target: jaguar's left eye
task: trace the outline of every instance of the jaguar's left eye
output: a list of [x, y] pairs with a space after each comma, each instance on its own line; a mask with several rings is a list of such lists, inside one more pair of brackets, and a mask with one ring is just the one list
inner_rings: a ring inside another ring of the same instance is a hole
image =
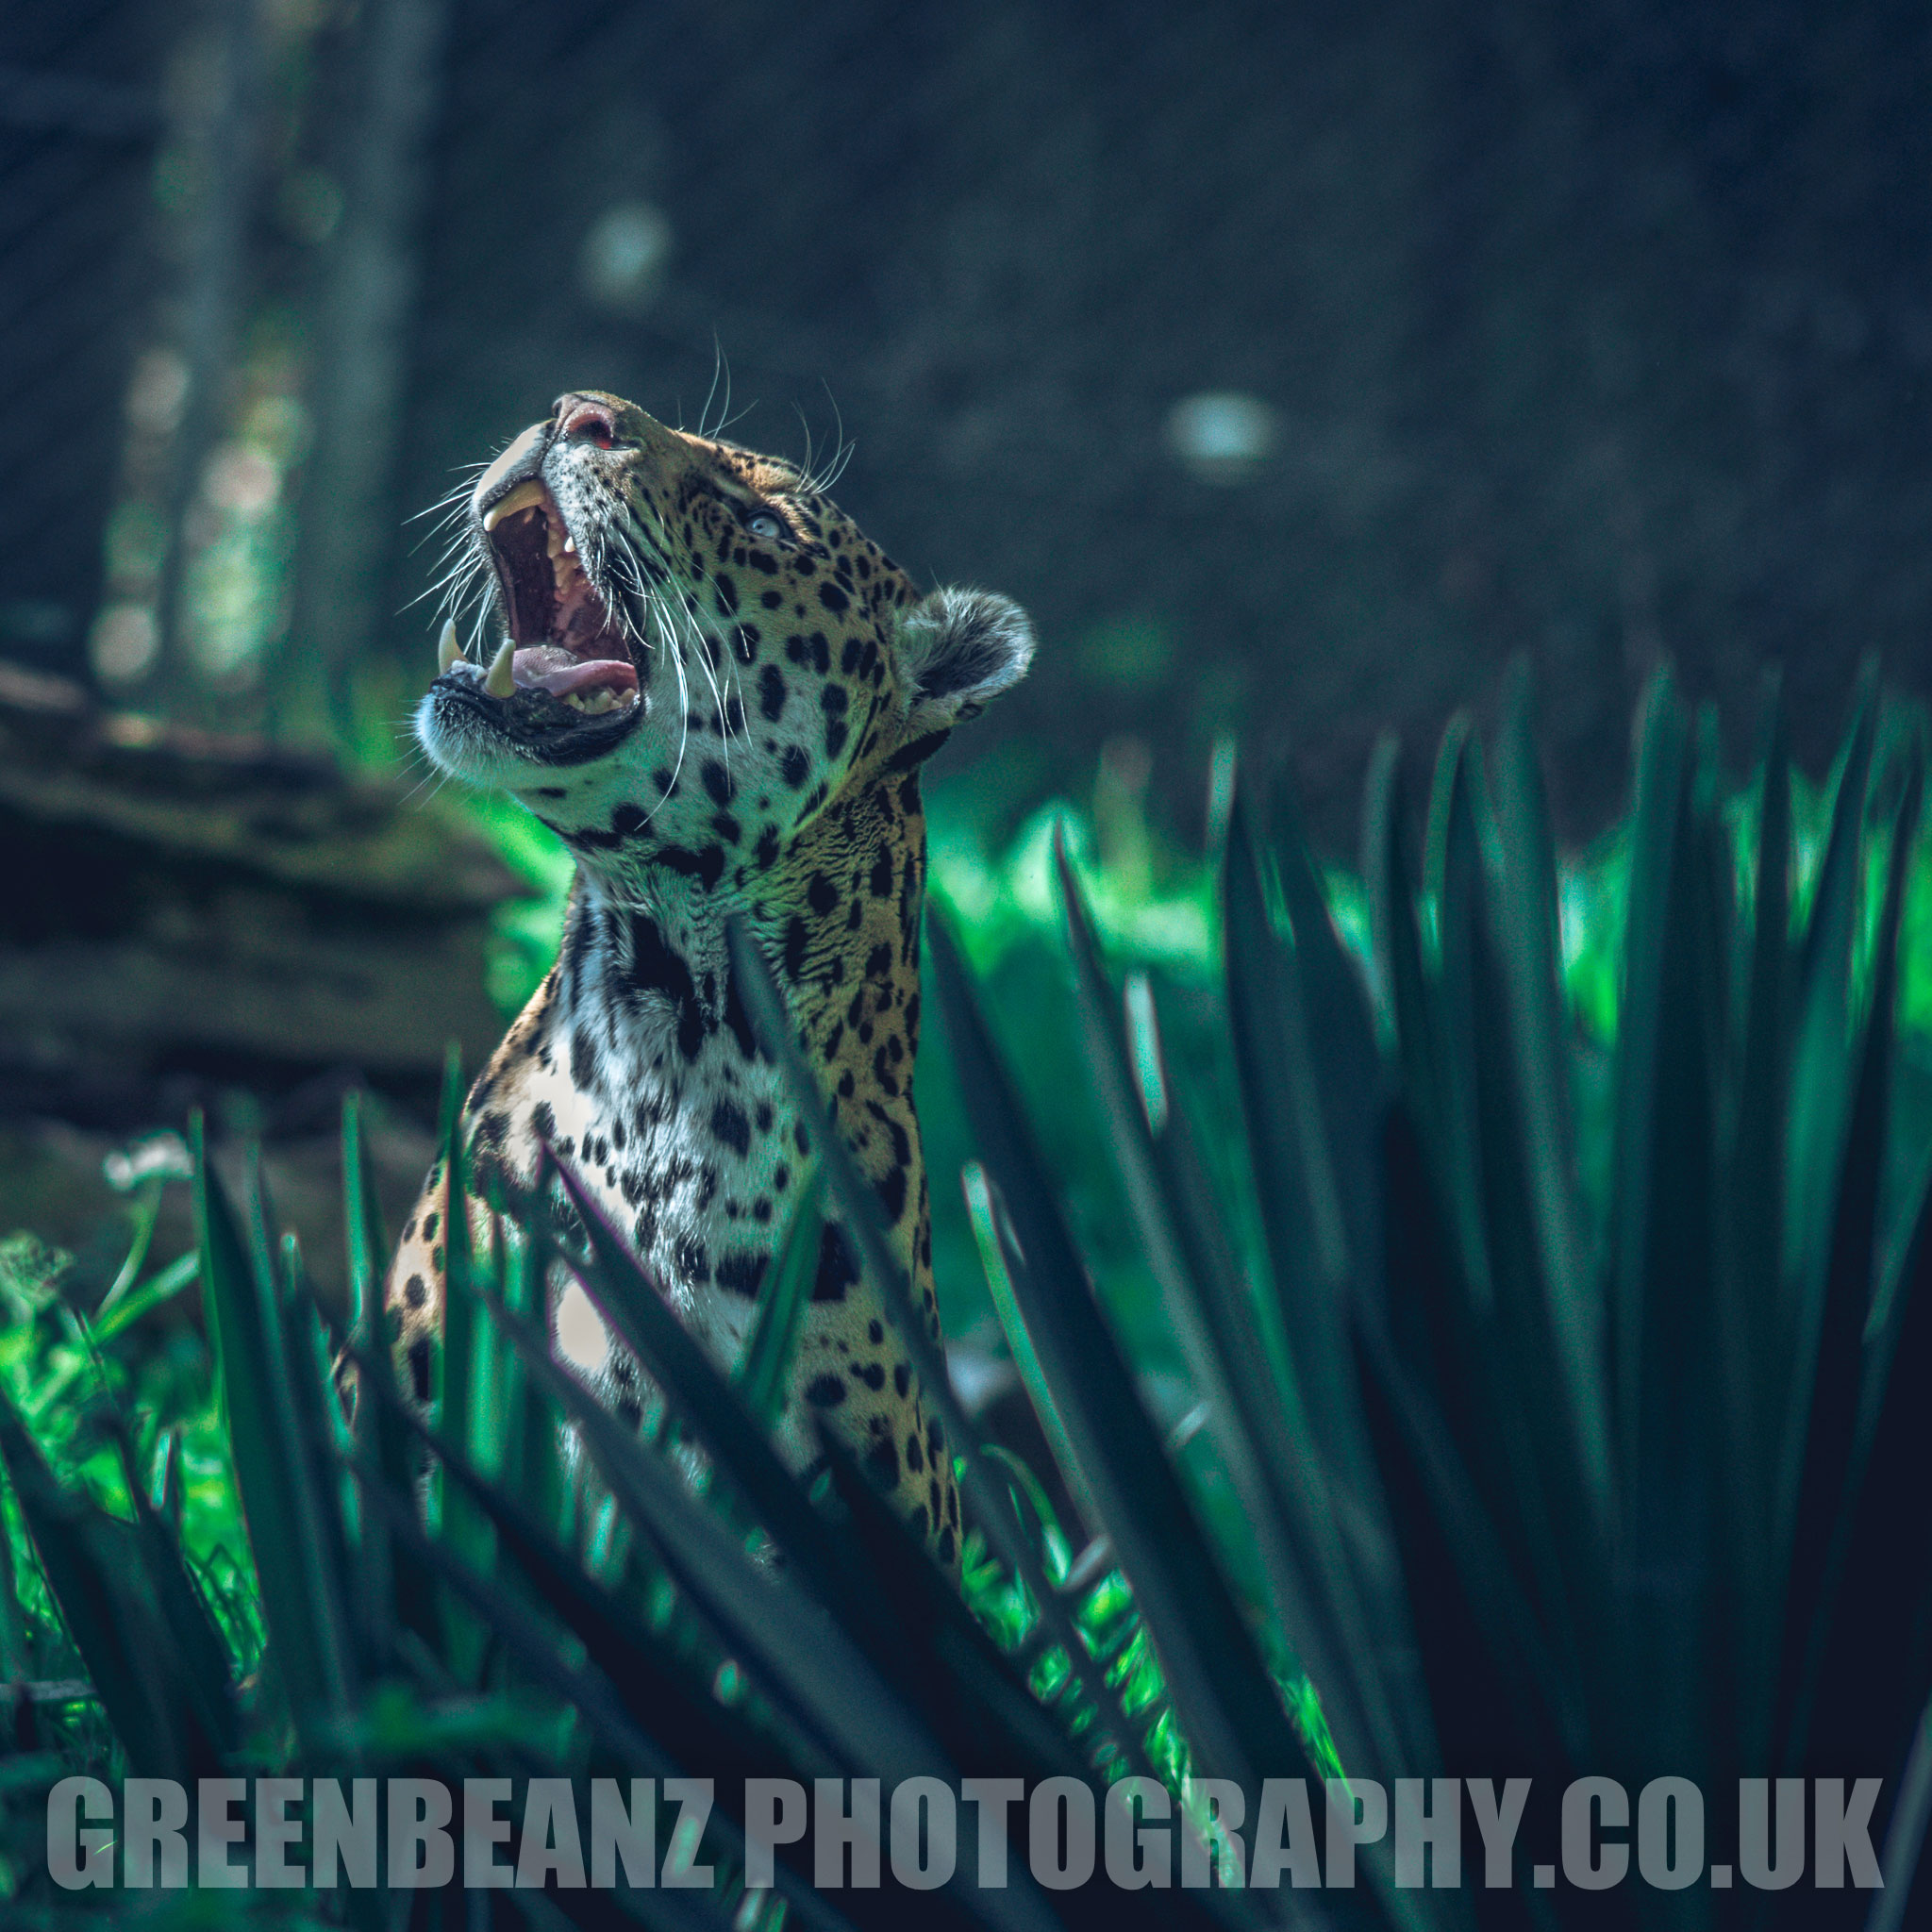
[[783, 534], [784, 526], [778, 518], [768, 512], [760, 512], [750, 517], [746, 526], [752, 534], [768, 539], [777, 539]]

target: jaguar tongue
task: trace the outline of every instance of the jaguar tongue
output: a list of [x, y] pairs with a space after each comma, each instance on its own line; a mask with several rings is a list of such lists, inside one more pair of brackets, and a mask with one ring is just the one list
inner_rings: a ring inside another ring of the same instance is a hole
[[619, 694], [638, 689], [637, 670], [630, 662], [613, 658], [582, 658], [561, 646], [546, 645], [517, 649], [511, 664], [517, 687], [541, 691], [556, 697], [605, 688]]

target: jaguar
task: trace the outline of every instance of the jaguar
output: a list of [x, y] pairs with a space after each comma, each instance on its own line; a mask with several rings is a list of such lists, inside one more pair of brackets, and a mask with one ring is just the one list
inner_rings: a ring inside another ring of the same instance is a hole
[[[925, 855], [920, 769], [955, 728], [1025, 674], [1034, 632], [1015, 603], [984, 590], [919, 587], [795, 464], [666, 425], [613, 394], [569, 392], [490, 463], [460, 508], [458, 573], [481, 592], [471, 650], [448, 622], [414, 729], [434, 766], [467, 784], [509, 793], [570, 848], [576, 866], [558, 959], [469, 1091], [459, 1129], [476, 1192], [532, 1186], [545, 1148], [573, 1169], [686, 1324], [723, 1367], [734, 1363], [818, 1170], [820, 1133], [839, 1134], [877, 1199], [915, 1304], [937, 1341], [928, 1191], [914, 1099]], [[830, 1207], [774, 1441], [794, 1471], [811, 1470], [825, 1428], [850, 1445], [942, 1565], [959, 1560], [960, 1507], [941, 1424], [874, 1283], [856, 1269]], [[429, 1403], [443, 1320], [450, 1175], [436, 1164], [408, 1222], [384, 1291], [406, 1392]], [[558, 1356], [633, 1427], [647, 1412], [648, 1378], [567, 1279], [550, 1290], [549, 1328]], [[767, 963], [824, 1103], [812, 1119], [756, 1035], [726, 936], [736, 919]]]

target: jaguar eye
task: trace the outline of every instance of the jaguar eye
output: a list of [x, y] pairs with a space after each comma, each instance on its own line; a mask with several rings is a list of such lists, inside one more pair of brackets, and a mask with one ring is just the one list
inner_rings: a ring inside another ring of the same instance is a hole
[[755, 514], [748, 521], [746, 527], [755, 535], [769, 539], [776, 539], [782, 535], [784, 527], [780, 520], [768, 512]]

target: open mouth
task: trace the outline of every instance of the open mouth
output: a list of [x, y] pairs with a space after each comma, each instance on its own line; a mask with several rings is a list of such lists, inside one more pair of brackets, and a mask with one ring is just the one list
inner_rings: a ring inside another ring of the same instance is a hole
[[485, 689], [499, 698], [524, 693], [545, 697], [586, 718], [633, 710], [641, 702], [638, 673], [624, 629], [584, 571], [574, 541], [551, 492], [541, 481], [530, 479], [518, 485], [484, 513], [483, 525], [496, 562], [509, 636], [508, 661], [493, 664]]

